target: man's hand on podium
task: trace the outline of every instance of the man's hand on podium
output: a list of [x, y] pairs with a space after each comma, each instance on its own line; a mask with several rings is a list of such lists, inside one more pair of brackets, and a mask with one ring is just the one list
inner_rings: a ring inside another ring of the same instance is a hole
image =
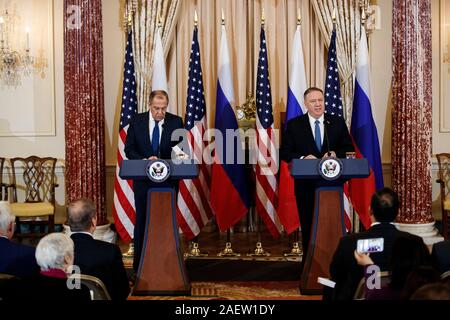
[[330, 151], [328, 152], [324, 155], [322, 159], [330, 157], [336, 157], [336, 153], [334, 151]]

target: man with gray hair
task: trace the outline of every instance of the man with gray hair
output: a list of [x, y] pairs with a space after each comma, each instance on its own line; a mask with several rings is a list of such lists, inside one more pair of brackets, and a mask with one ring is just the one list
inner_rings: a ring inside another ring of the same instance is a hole
[[75, 245], [75, 260], [74, 264], [80, 268], [81, 273], [97, 277], [104, 283], [112, 300], [125, 300], [128, 296], [130, 289], [129, 283], [124, 265], [122, 259], [122, 253], [117, 245], [94, 239], [93, 234], [96, 228], [97, 222], [96, 211], [95, 206], [91, 200], [87, 199], [80, 199], [69, 204], [68, 209], [68, 222], [72, 233], [71, 237]]
[[15, 218], [11, 211], [10, 203], [6, 201], [0, 201], [0, 273], [8, 274], [23, 278], [37, 274], [39, 270], [35, 257], [35, 248], [12, 242], [11, 239], [13, 237], [15, 225]]

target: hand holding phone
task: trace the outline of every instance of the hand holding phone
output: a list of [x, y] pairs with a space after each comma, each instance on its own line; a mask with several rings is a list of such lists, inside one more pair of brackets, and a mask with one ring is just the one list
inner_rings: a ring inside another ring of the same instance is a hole
[[361, 239], [357, 241], [357, 247], [356, 249], [358, 253], [365, 253], [382, 252], [384, 249], [384, 238], [372, 238], [368, 239]]

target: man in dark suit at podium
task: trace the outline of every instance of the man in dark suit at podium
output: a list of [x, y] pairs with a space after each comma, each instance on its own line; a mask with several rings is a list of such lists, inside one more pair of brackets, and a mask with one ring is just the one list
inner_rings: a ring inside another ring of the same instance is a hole
[[[330, 156], [341, 158], [345, 158], [347, 152], [353, 152], [354, 148], [346, 125], [344, 119], [324, 113], [325, 109], [323, 91], [315, 87], [311, 87], [304, 92], [304, 100], [308, 113], [291, 119], [287, 124], [286, 130], [282, 140], [280, 155], [282, 160], [289, 162], [293, 159], [319, 159]], [[310, 240], [314, 206], [315, 190], [316, 186], [314, 182], [297, 179], [295, 182], [295, 190], [297, 205], [302, 233], [303, 256], [305, 260]]]
[[[178, 129], [183, 129], [183, 122], [181, 118], [166, 111], [169, 101], [168, 95], [165, 91], [159, 90], [151, 93], [149, 99], [149, 111], [144, 113], [137, 114], [131, 119], [128, 131], [124, 150], [128, 159], [148, 159], [152, 160], [161, 159], [171, 159], [172, 148], [179, 143], [179, 140], [172, 142], [172, 133]], [[134, 255], [133, 267], [136, 272], [139, 265], [145, 231], [147, 200], [147, 192], [150, 186], [150, 181], [146, 180], [135, 180], [133, 185], [136, 210], [136, 219], [134, 229]]]

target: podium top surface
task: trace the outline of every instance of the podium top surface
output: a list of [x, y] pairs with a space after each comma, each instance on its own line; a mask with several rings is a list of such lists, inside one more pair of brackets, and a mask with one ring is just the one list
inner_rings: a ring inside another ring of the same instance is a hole
[[[145, 180], [149, 180], [146, 171], [148, 164], [153, 160], [123, 160], [120, 168], [119, 175], [122, 179]], [[199, 173], [199, 169], [198, 164], [191, 162], [175, 162], [171, 160], [164, 160], [170, 164], [170, 179], [192, 179], [197, 177]]]
[[[291, 161], [291, 166], [290, 171], [292, 176], [297, 179], [322, 179], [320, 175], [318, 170], [321, 159], [295, 159]], [[339, 159], [343, 165], [343, 170], [341, 175], [339, 179], [364, 178], [368, 177], [370, 173], [369, 163], [367, 159], [363, 158], [364, 159]]]

